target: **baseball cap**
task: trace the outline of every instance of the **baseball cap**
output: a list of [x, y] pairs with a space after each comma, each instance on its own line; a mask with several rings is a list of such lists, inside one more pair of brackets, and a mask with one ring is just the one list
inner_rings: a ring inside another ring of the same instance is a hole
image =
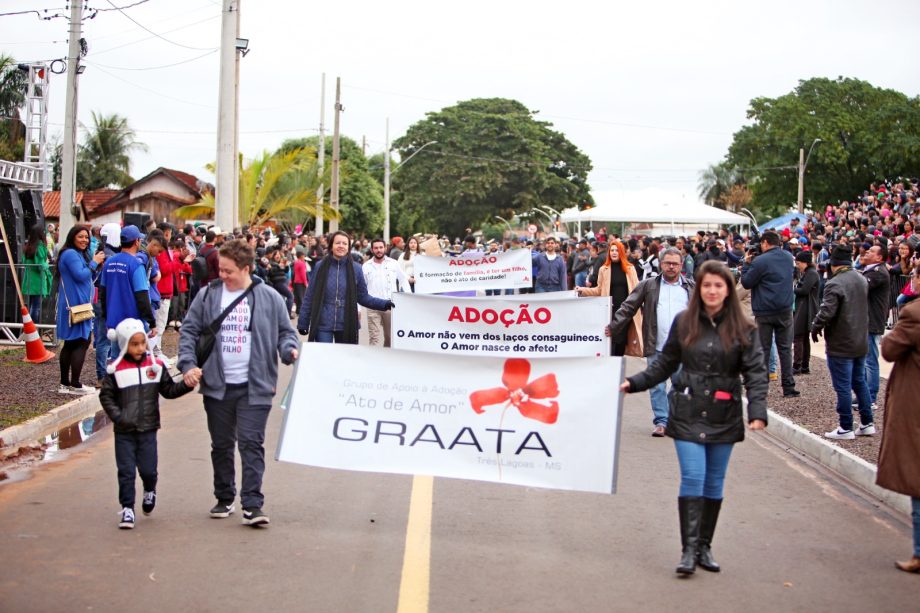
[[129, 244], [137, 240], [146, 237], [135, 225], [128, 225], [121, 229], [121, 244]]

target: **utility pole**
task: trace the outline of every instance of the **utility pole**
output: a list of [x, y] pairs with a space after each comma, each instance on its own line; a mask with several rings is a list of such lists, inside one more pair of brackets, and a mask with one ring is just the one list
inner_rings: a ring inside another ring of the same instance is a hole
[[314, 236], [319, 237], [323, 234], [323, 212], [322, 208], [324, 203], [324, 184], [322, 179], [324, 171], [325, 143], [324, 111], [325, 107], [325, 73], [323, 73], [321, 83], [321, 97], [320, 114], [319, 137], [318, 160], [318, 170], [320, 178], [320, 184], [317, 193], [317, 201], [318, 207], [315, 222]]
[[[338, 214], [339, 212], [339, 187], [340, 153], [340, 114], [343, 109], [340, 100], [340, 88], [341, 80], [339, 76], [336, 79], [336, 93], [333, 142], [332, 161], [331, 194], [330, 203], [333, 210]], [[338, 230], [338, 220], [334, 218], [329, 222], [329, 228], [330, 232], [334, 232]]]
[[67, 66], [67, 79], [65, 101], [65, 116], [64, 139], [62, 150], [62, 166], [59, 229], [60, 240], [64, 240], [70, 230], [75, 224], [76, 220], [73, 213], [75, 203], [76, 187], [77, 110], [78, 102], [79, 59], [82, 52], [81, 44], [82, 32], [82, 13], [83, 3], [78, 0], [71, 2], [71, 9]]
[[221, 38], [221, 54], [219, 86], [218, 130], [215, 211], [215, 222], [224, 231], [230, 231], [238, 225], [238, 165], [237, 89], [239, 56], [237, 48], [237, 40], [239, 29], [239, 18], [240, 0], [223, 0]]
[[797, 209], [800, 214], [804, 214], [804, 187], [805, 153], [804, 148], [800, 148], [800, 152], [798, 170], [798, 181], [797, 204]]
[[386, 121], [384, 163], [384, 208], [385, 216], [384, 223], [383, 238], [386, 242], [388, 248], [390, 244], [390, 174], [391, 170], [390, 165], [390, 151], [389, 128], [389, 117]]
[[367, 135], [362, 135], [362, 155], [366, 156], [367, 141], [366, 136]]

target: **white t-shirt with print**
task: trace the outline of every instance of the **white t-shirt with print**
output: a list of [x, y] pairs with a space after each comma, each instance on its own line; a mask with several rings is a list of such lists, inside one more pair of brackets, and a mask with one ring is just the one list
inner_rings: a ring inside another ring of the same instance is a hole
[[[229, 384], [240, 384], [248, 381], [249, 365], [251, 349], [250, 310], [248, 299], [243, 299], [227, 316], [222, 323], [220, 333], [220, 343], [224, 368], [225, 382]], [[224, 288], [221, 299], [221, 313], [246, 290], [230, 291]]]

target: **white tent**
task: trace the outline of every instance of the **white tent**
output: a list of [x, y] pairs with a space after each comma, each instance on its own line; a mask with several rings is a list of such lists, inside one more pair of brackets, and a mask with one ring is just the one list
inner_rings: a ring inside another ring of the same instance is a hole
[[595, 207], [584, 211], [567, 210], [562, 213], [560, 220], [564, 223], [601, 222], [610, 223], [635, 223], [711, 225], [747, 225], [751, 223], [748, 217], [699, 203], [655, 204], [632, 201], [627, 201], [602, 203]]

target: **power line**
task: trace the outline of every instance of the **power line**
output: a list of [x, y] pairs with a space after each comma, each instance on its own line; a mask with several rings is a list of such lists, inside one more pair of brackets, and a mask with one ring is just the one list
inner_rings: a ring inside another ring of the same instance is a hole
[[137, 71], [141, 71], [154, 70], [172, 67], [192, 62], [210, 55], [215, 54], [218, 50], [218, 48], [192, 58], [169, 64], [157, 66], [145, 67], [125, 67], [109, 66], [104, 64], [100, 64], [92, 62], [85, 62], [87, 65], [108, 68], [114, 70]]
[[[152, 36], [136, 40], [99, 51], [94, 51], [92, 55], [96, 56], [128, 46], [156, 38], [160, 35]], [[221, 15], [216, 15], [204, 19], [181, 26], [165, 32], [166, 33], [171, 33], [209, 21], [216, 19]]]
[[125, 17], [147, 32], [171, 44], [181, 47], [193, 50], [206, 50], [210, 51], [216, 48], [202, 48], [189, 46], [170, 40], [155, 32], [154, 32], [136, 20], [125, 12], [122, 8], [118, 7], [110, 0], [106, 0], [113, 8], [113, 10], [117, 10]]
[[91, 8], [87, 10], [98, 12], [104, 12], [116, 10], [120, 11], [123, 9], [131, 8], [138, 5], [143, 4], [150, 0], [139, 0], [132, 4], [121, 7], [117, 7], [109, 1], [113, 8]]
[[47, 16], [43, 16], [42, 13], [47, 13], [50, 11], [59, 11], [64, 9], [58, 8], [53, 9], [43, 9], [39, 10], [35, 9], [3, 13], [0, 13], [0, 17], [24, 15], [34, 13], [41, 20], [48, 20], [60, 17], [65, 17], [67, 16], [59, 12], [53, 15]]
[[94, 67], [113, 78], [127, 84], [158, 96], [188, 105], [212, 109], [216, 107], [213, 105], [208, 105], [173, 97], [156, 90], [136, 84], [120, 77], [95, 64]]

